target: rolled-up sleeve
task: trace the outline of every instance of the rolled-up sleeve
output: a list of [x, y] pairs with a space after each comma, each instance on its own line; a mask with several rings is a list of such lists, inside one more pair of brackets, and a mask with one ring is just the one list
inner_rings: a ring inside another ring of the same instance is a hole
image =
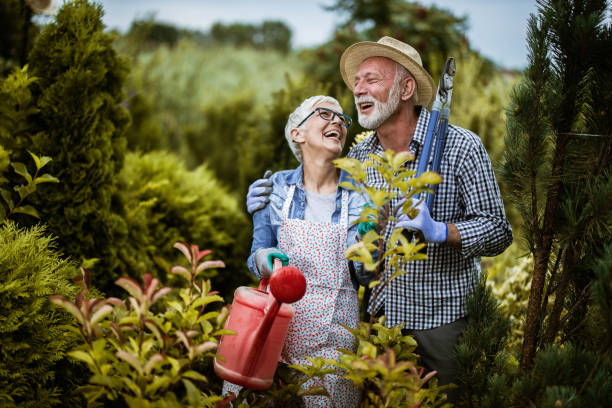
[[505, 214], [503, 203], [488, 154], [481, 143], [468, 150], [459, 166], [459, 171], [456, 176], [461, 199], [462, 199], [465, 211], [465, 215], [461, 221], [455, 223], [461, 238], [461, 252], [464, 257], [495, 256], [504, 251], [512, 242], [512, 230]]
[[257, 249], [264, 248], [275, 247], [277, 243], [276, 235], [272, 227], [270, 215], [271, 207], [269, 203], [265, 208], [254, 213], [253, 218], [253, 239], [250, 256], [248, 258], [247, 262], [249, 270], [259, 279], [262, 279], [257, 270], [254, 263], [254, 254]]

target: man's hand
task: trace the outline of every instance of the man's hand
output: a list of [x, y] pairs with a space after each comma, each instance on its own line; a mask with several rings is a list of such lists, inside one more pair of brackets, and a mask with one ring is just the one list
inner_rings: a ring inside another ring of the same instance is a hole
[[406, 214], [401, 213], [403, 205], [400, 205], [395, 215], [398, 220], [395, 226], [396, 229], [402, 227], [410, 230], [418, 230], [422, 232], [424, 237], [427, 242], [438, 243], [442, 243], [447, 241], [448, 233], [448, 227], [446, 223], [436, 221], [432, 219], [427, 206], [423, 199], [415, 208], [419, 213], [412, 219]]
[[289, 260], [288, 256], [277, 248], [271, 247], [273, 248], [260, 248], [255, 251], [253, 260], [258, 273], [263, 278], [268, 278], [272, 275], [273, 269], [273, 262], [275, 258], [280, 259], [283, 265], [284, 266], [288, 265]]
[[272, 191], [273, 182], [270, 179], [272, 172], [267, 169], [262, 179], [255, 180], [249, 187], [246, 200], [247, 212], [252, 215], [254, 212], [264, 208], [270, 201], [269, 197]]

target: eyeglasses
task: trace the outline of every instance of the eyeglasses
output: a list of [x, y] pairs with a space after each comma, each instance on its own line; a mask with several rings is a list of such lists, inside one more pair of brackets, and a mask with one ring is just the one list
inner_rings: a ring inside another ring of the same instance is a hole
[[333, 121], [336, 116], [338, 117], [344, 127], [348, 128], [352, 125], [352, 120], [349, 116], [339, 113], [327, 108], [320, 107], [316, 108], [297, 125], [297, 129], [298, 128], [310, 118], [314, 113], [318, 113], [319, 117], [327, 121]]

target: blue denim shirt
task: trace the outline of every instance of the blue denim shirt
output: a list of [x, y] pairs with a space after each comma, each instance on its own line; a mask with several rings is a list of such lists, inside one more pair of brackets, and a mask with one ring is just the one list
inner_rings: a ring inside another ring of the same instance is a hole
[[[278, 243], [277, 239], [282, 220], [282, 209], [291, 185], [296, 185], [296, 187], [289, 210], [289, 219], [304, 219], [306, 204], [306, 198], [303, 183], [303, 167], [301, 165], [293, 170], [283, 170], [272, 175], [273, 190], [270, 196], [270, 203], [263, 209], [254, 213], [253, 218], [254, 227], [251, 254], [247, 260], [249, 269], [257, 278], [261, 278], [257, 272], [254, 262], [254, 252], [260, 248], [277, 247]], [[347, 248], [356, 242], [358, 225], [354, 223], [359, 217], [365, 201], [360, 193], [353, 190], [348, 189], [348, 217], [349, 229], [347, 239]], [[365, 284], [371, 279], [370, 274], [363, 270], [363, 264], [351, 261], [355, 274], [353, 281], [355, 287], [358, 283]], [[336, 196], [336, 206], [332, 216], [331, 223], [338, 223], [341, 215], [341, 199], [343, 187], [338, 186]], [[338, 184], [345, 182], [352, 182], [352, 178], [345, 171], [341, 170]]]

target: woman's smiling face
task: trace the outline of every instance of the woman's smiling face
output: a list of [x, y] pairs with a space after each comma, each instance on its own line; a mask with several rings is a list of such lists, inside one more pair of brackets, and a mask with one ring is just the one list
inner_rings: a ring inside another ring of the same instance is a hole
[[[305, 121], [301, 128], [297, 129], [293, 138], [300, 146], [304, 160], [313, 157], [327, 156], [332, 159], [339, 157], [346, 141], [347, 129], [336, 114], [331, 121], [323, 119], [318, 112], [316, 112]], [[341, 107], [333, 103], [327, 102], [323, 102], [314, 106], [313, 110], [317, 108], [324, 108], [329, 109], [335, 112], [342, 113]]]

